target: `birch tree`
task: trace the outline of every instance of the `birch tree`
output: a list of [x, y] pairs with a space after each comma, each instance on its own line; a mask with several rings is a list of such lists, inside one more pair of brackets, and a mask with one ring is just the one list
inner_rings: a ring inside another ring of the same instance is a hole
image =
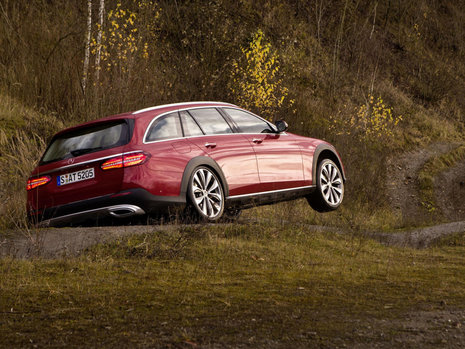
[[98, 30], [96, 46], [95, 68], [96, 72], [95, 70], [96, 81], [99, 81], [100, 69], [101, 69], [100, 65], [101, 55], [101, 48], [104, 19], [105, 5], [105, 0], [100, 0], [99, 13], [99, 17]]
[[82, 83], [83, 92], [85, 93], [87, 82], [89, 65], [90, 53], [91, 36], [92, 22], [92, 0], [87, 0], [88, 10], [87, 24], [86, 41], [85, 54], [83, 70]]

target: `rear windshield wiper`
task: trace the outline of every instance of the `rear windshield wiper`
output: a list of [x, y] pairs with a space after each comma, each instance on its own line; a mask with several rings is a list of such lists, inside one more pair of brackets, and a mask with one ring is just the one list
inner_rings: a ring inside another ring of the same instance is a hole
[[83, 148], [70, 151], [70, 152], [74, 157], [82, 155], [88, 153], [96, 151], [103, 149], [102, 147], [96, 147], [92, 148]]

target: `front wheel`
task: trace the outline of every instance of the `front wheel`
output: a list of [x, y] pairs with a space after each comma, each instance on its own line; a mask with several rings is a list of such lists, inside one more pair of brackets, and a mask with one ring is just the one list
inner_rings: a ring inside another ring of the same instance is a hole
[[324, 159], [318, 164], [316, 180], [316, 191], [307, 197], [308, 202], [313, 209], [319, 212], [328, 212], [337, 209], [343, 201], [344, 191], [344, 184], [340, 169], [338, 167], [331, 159]]
[[188, 192], [189, 202], [194, 212], [201, 220], [212, 221], [216, 221], [222, 216], [224, 209], [224, 195], [221, 183], [215, 173], [207, 167], [202, 166], [195, 169], [190, 178], [189, 183]]

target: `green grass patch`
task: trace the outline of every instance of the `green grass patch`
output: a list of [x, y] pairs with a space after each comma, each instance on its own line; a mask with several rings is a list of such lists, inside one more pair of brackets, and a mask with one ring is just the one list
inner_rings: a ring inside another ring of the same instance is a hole
[[344, 202], [336, 211], [321, 213], [314, 211], [309, 205], [306, 199], [301, 199], [264, 206], [257, 207], [250, 209], [244, 211], [242, 217], [265, 224], [270, 223], [305, 227], [311, 225], [325, 226], [334, 228], [338, 227], [346, 231], [360, 232], [371, 231], [391, 231], [401, 226], [401, 217], [395, 213], [387, 203], [378, 203], [374, 205], [370, 202], [365, 201], [363, 202], [352, 200], [347, 195]]
[[319, 234], [305, 228], [254, 224], [209, 226], [123, 238], [114, 242], [93, 247], [77, 258], [50, 260], [25, 260], [6, 259], [0, 260], [0, 337], [5, 347], [30, 345], [47, 346], [185, 346], [190, 344], [229, 346], [270, 346], [277, 343], [284, 346], [305, 346], [334, 345], [337, 339], [349, 344], [365, 340], [352, 335], [357, 328], [376, 319], [401, 318], [405, 313], [414, 310], [439, 308], [443, 300], [450, 306], [460, 307], [465, 300], [465, 246], [442, 246], [422, 251], [386, 247], [357, 235]]

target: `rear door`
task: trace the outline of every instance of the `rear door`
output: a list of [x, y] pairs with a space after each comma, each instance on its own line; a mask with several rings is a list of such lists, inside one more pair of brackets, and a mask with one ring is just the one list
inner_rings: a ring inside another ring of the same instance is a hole
[[225, 119], [216, 108], [199, 108], [186, 111], [181, 111], [181, 118], [183, 122], [184, 132], [191, 132], [196, 131], [187, 140], [205, 152], [220, 166], [225, 176], [228, 183], [230, 196], [247, 194], [259, 191], [259, 187], [260, 183], [258, 175], [257, 163], [255, 154], [251, 145], [242, 135], [235, 133], [233, 128]]
[[[131, 168], [125, 168], [125, 188], [138, 187], [142, 187], [146, 189], [154, 195], [163, 196], [179, 196], [184, 169], [191, 158], [196, 155], [195, 150], [187, 140], [183, 138], [183, 134], [179, 114], [177, 111], [155, 117], [147, 128], [143, 141], [133, 150], [142, 150], [150, 154], [150, 158], [144, 166]], [[200, 154], [199, 149], [196, 154]]]

